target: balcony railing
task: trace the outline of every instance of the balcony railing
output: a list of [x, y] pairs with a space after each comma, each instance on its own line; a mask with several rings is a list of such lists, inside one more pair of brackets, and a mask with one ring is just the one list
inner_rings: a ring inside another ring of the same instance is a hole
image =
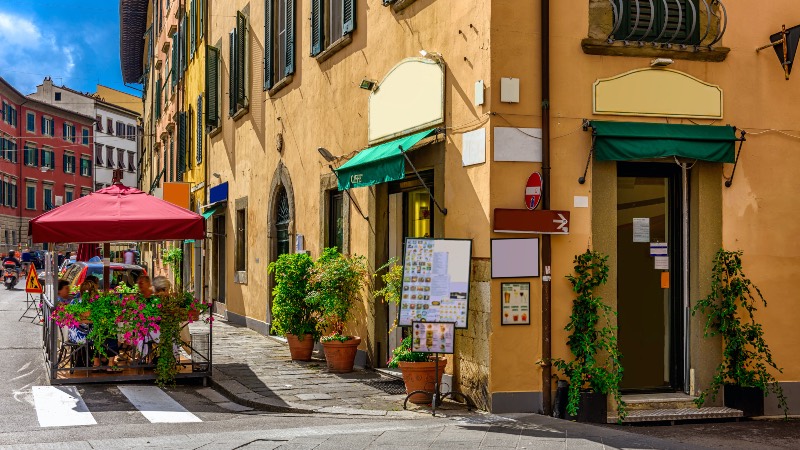
[[727, 27], [727, 11], [721, 0], [609, 0], [613, 13], [613, 29], [606, 40], [610, 44], [620, 40], [625, 45], [651, 46], [655, 47], [699, 50], [704, 49], [710, 50], [722, 39]]

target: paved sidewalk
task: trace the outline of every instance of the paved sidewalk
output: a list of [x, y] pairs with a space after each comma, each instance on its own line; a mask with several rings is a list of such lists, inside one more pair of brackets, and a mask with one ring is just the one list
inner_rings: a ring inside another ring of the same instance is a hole
[[[368, 370], [356, 370], [350, 374], [328, 374], [324, 359], [315, 359], [310, 362], [292, 362], [287, 345], [249, 329], [218, 319], [213, 325], [213, 368], [212, 383], [225, 395], [239, 403], [258, 409], [282, 412], [317, 412], [376, 416], [415, 417], [420, 414], [402, 410], [402, 405], [405, 395], [403, 382]], [[408, 409], [419, 409], [410, 403]]]

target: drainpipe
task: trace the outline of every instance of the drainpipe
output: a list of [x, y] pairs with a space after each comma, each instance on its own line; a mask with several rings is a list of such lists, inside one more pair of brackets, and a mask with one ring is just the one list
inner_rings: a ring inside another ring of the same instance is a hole
[[[541, 73], [542, 143], [542, 210], [550, 210], [550, 83], [550, 57], [549, 53], [550, 35], [550, 0], [541, 0]], [[551, 347], [551, 234], [542, 234], [542, 265], [544, 269], [542, 280], [542, 384], [543, 395], [542, 397], [543, 415], [551, 415], [551, 372], [552, 366], [550, 360], [552, 356]]]

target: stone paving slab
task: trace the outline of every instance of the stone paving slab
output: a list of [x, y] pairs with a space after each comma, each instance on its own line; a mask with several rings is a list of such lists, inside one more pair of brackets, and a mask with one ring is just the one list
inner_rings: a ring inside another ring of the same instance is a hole
[[217, 319], [213, 327], [213, 363], [212, 384], [228, 398], [251, 408], [280, 412], [321, 413], [351, 415], [386, 416], [401, 418], [413, 418], [424, 417], [420, 408], [409, 403], [409, 409], [420, 412], [404, 411], [402, 406], [405, 395], [393, 395], [369, 383], [396, 383], [396, 379], [368, 370], [357, 369], [351, 374], [329, 374], [324, 360], [316, 359], [310, 362], [292, 362], [287, 345], [249, 329]]

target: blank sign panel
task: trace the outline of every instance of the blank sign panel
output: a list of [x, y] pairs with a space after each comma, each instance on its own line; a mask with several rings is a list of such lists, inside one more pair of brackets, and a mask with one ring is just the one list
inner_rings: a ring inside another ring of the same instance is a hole
[[492, 278], [514, 278], [539, 277], [539, 238], [525, 238], [523, 239], [491, 239], [491, 264]]

